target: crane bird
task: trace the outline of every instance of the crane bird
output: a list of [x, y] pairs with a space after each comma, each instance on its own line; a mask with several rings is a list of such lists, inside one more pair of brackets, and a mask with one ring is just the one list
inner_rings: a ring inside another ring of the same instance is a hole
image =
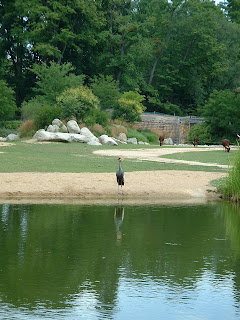
[[119, 193], [119, 186], [121, 186], [121, 190], [123, 195], [122, 187], [124, 184], [124, 172], [121, 166], [121, 162], [122, 160], [119, 156], [118, 160], [119, 164], [119, 167], [116, 173], [116, 175], [118, 186], [118, 195]]

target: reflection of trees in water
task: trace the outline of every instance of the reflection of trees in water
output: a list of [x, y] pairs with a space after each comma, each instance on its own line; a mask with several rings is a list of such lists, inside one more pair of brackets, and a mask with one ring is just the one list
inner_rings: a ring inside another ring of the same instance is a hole
[[231, 242], [231, 246], [234, 251], [236, 256], [240, 256], [240, 205], [237, 203], [227, 203], [223, 202], [221, 208], [223, 215], [224, 213], [224, 217], [226, 228], [226, 233], [229, 238]]
[[[117, 253], [116, 245], [114, 240], [115, 236], [112, 221], [113, 208], [87, 207], [61, 206], [12, 206], [2, 208], [2, 219], [0, 223], [0, 237], [2, 244], [0, 251], [0, 287], [2, 302], [11, 303], [18, 306], [26, 303], [30, 308], [34, 308], [38, 302], [46, 306], [52, 308], [64, 306], [69, 298], [74, 297], [82, 290], [90, 290], [96, 297], [96, 301], [109, 309], [113, 308], [114, 302], [116, 297], [118, 281], [118, 259], [122, 259]], [[87, 289], [85, 283], [89, 284]]]
[[[68, 300], [86, 298], [86, 292], [90, 292], [94, 297], [91, 301], [95, 307], [107, 312], [110, 320], [112, 310], [116, 303], [120, 273], [119, 269], [124, 270], [124, 274], [130, 278], [144, 279], [149, 276], [152, 281], [161, 282], [166, 285], [181, 288], [190, 287], [194, 288], [203, 274], [208, 270], [224, 277], [230, 271], [236, 273], [236, 287], [240, 288], [238, 284], [239, 275], [236, 269], [236, 263], [229, 256], [226, 260], [222, 253], [228, 255], [229, 245], [227, 241], [219, 241], [225, 237], [225, 226], [223, 222], [223, 216], [219, 211], [219, 204], [209, 206], [202, 206], [179, 208], [155, 207], [127, 207], [127, 214], [125, 218], [123, 204], [115, 207], [93, 206], [54, 206], [40, 205], [18, 206], [11, 205], [7, 207], [2, 206], [2, 215], [0, 223], [0, 238], [2, 243], [0, 251], [0, 295], [3, 301], [19, 306], [26, 302], [32, 309], [39, 303], [52, 308], [59, 308], [68, 304]], [[226, 226], [231, 225], [231, 215], [226, 215], [225, 222]], [[120, 236], [122, 225], [124, 217], [124, 237]], [[121, 237], [121, 246], [117, 245]]]

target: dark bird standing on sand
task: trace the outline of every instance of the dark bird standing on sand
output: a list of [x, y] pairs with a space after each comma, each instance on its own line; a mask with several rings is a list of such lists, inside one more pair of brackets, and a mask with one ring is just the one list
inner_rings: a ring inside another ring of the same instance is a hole
[[[121, 166], [121, 163], [122, 159], [120, 158], [118, 158], [119, 164], [119, 168], [117, 172], [116, 173], [117, 180], [118, 186], [118, 194], [119, 192], [119, 186], [121, 186], [121, 191], [122, 189], [123, 184], [124, 186], [124, 172]], [[123, 195], [123, 190], [122, 193]]]

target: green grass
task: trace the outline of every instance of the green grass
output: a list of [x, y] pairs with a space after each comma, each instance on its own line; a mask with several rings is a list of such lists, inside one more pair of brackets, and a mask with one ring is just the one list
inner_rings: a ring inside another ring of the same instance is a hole
[[222, 181], [218, 188], [218, 189], [226, 198], [231, 199], [234, 201], [240, 201], [240, 149], [239, 149], [235, 158], [235, 160], [233, 164], [233, 167], [229, 170], [228, 175], [225, 180]]
[[[93, 150], [106, 149], [119, 149], [119, 155], [121, 155], [120, 149], [138, 149], [157, 148], [160, 146], [154, 145], [147, 146], [145, 145], [134, 145], [104, 146], [99, 147], [95, 146], [90, 146], [86, 144], [76, 143], [54, 143], [32, 144], [20, 141], [22, 142], [16, 142], [14, 146], [0, 148], [0, 156], [0, 172], [67, 172], [75, 173], [80, 172], [116, 172], [118, 165], [117, 157], [102, 156], [93, 154]], [[214, 167], [196, 166], [181, 164], [168, 164], [151, 161], [142, 161], [131, 159], [124, 159], [122, 165], [125, 172], [138, 171], [165, 170], [184, 170], [214, 172], [226, 172], [225, 169]], [[190, 160], [192, 159], [189, 154]]]
[[214, 163], [222, 165], [233, 165], [235, 158], [237, 154], [237, 150], [232, 150], [228, 153], [221, 150], [218, 150], [214, 151], [206, 151], [177, 153], [168, 155], [161, 156], [164, 158], [182, 160], [190, 161], [194, 161], [206, 163]]

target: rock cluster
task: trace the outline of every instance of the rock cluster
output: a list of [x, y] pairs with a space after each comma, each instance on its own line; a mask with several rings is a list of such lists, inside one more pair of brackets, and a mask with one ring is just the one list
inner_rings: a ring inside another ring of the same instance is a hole
[[139, 143], [140, 144], [148, 144], [144, 142], [138, 142], [136, 138], [127, 139], [126, 133], [120, 133], [117, 138], [111, 137], [105, 134], [101, 135], [99, 138], [92, 134], [92, 132], [86, 127], [80, 128], [75, 120], [71, 120], [67, 122], [67, 126], [64, 125], [60, 119], [54, 119], [51, 125], [48, 126], [47, 130], [41, 129], [36, 132], [33, 138], [39, 141], [46, 141], [69, 142], [77, 142], [86, 143], [90, 145], [110, 145], [114, 146], [114, 145], [131, 143], [135, 144]]
[[4, 138], [2, 137], [0, 137], [0, 141], [13, 141], [21, 139], [20, 138], [18, 134], [9, 134], [8, 136]]

